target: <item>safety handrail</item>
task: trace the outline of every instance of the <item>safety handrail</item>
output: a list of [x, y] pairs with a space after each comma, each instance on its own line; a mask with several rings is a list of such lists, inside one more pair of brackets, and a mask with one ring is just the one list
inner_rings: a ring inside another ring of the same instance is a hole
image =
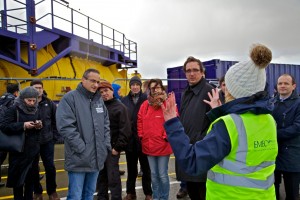
[[[61, 30], [66, 28], [58, 28], [61, 24], [56, 24], [58, 19], [64, 23], [67, 23], [71, 25], [69, 30], [63, 30], [75, 35], [79, 35], [83, 34], [84, 37], [89, 40], [95, 40], [99, 43], [103, 45], [117, 50], [123, 52], [125, 56], [132, 60], [137, 60], [137, 43], [127, 39], [123, 33], [92, 18], [74, 9], [69, 7], [65, 4], [57, 0], [40, 0], [33, 5], [38, 6], [43, 6], [43, 3], [46, 3], [50, 1], [51, 5], [50, 12], [48, 11], [44, 14], [36, 19], [36, 26], [42, 29], [47, 27], [42, 20], [47, 19], [47, 21], [50, 16], [48, 27], [54, 28], [61, 29]], [[10, 23], [9, 26], [0, 26], [0, 29], [5, 29], [13, 27], [17, 28], [14, 30], [8, 30], [18, 33], [18, 29], [22, 24], [22, 26], [28, 22], [20, 18], [11, 15], [7, 12], [20, 10], [25, 8], [18, 7], [18, 8], [7, 9], [5, 13], [1, 13], [1, 17], [6, 18], [5, 22], [7, 23], [7, 18], [22, 22], [19, 25], [18, 23], [14, 24]], [[59, 16], [54, 13], [58, 11], [52, 8], [57, 6], [61, 6], [58, 8], [71, 10], [65, 13], [69, 14], [64, 16]], [[74, 17], [75, 15], [85, 23], [85, 24], [82, 23], [80, 24], [74, 21]], [[86, 34], [73, 29], [76, 28], [83, 29], [87, 31], [87, 36]], [[13, 0], [16, 2], [26, 6], [26, 3], [23, 3], [17, 0]], [[89, 24], [93, 23], [97, 26], [94, 27]], [[27, 31], [27, 29], [21, 29]], [[80, 34], [76, 34], [77, 31]], [[3, 1], [8, 2], [8, 0]]]
[[26, 4], [22, 2], [17, 0], [12, 0], [14, 1], [21, 4], [26, 5]]
[[16, 24], [12, 24], [8, 23], [6, 26], [6, 28], [11, 28], [15, 27], [15, 32], [18, 33], [18, 29], [23, 29], [21, 30], [27, 31], [27, 28], [23, 28], [20, 26], [27, 26], [27, 22], [26, 21], [16, 17], [2, 13], [0, 14], [4, 16], [7, 18], [11, 18], [15, 20], [17, 20], [24, 23]]

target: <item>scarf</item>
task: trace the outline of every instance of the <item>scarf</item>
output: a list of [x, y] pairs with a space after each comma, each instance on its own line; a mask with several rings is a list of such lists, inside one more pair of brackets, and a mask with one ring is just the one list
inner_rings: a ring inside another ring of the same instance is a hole
[[156, 110], [158, 110], [166, 99], [167, 97], [167, 95], [165, 91], [163, 91], [159, 93], [150, 93], [150, 95], [148, 95], [148, 101], [149, 105], [153, 107]]
[[17, 99], [16, 97], [14, 104], [21, 109], [24, 113], [29, 114], [35, 114], [37, 112], [38, 106], [38, 101], [36, 101], [36, 103], [32, 106], [27, 105], [24, 100], [18, 97]]

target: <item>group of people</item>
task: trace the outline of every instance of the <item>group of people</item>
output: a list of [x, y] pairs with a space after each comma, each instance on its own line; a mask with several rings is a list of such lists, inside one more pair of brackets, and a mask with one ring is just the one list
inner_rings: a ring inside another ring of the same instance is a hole
[[164, 121], [161, 105], [164, 103], [167, 97], [162, 81], [159, 79], [151, 79], [148, 84], [149, 90], [148, 95], [142, 91], [142, 82], [140, 78], [136, 76], [132, 77], [129, 82], [130, 91], [126, 97], [119, 98], [112, 84], [107, 81], [100, 81], [100, 72], [94, 69], [88, 69], [84, 74], [81, 81], [76, 90], [67, 93], [59, 103], [56, 115], [57, 127], [60, 134], [64, 137], [65, 145], [65, 169], [68, 171], [69, 181], [68, 199], [93, 199], [94, 190], [98, 190], [97, 196], [99, 200], [109, 199], [108, 190], [111, 192], [110, 199], [122, 200], [122, 190], [118, 164], [121, 152], [125, 151], [127, 163], [127, 170], [126, 195], [123, 199], [128, 200], [137, 199], [135, 187], [138, 171], [138, 160], [143, 173], [142, 178], [142, 185], [145, 196], [145, 200], [158, 199], [168, 199], [169, 193], [168, 163], [172, 150], [163, 127]]
[[[214, 89], [205, 96], [199, 99], [201, 92], [208, 86], [203, 77], [202, 66], [200, 60], [194, 60], [189, 64], [188, 60], [184, 65], [184, 69], [189, 85], [183, 93], [182, 106], [186, 102], [193, 108], [188, 113], [190, 120], [184, 121], [184, 108], [180, 109], [180, 118], [177, 118], [175, 97], [174, 92], [170, 94], [166, 104], [163, 108], [164, 117], [166, 121], [164, 126], [178, 165], [179, 169], [184, 169], [184, 172], [195, 177], [200, 176], [192, 184], [188, 183], [191, 179], [186, 177], [179, 179], [186, 183], [188, 193], [191, 199], [280, 199], [280, 184], [283, 177], [287, 200], [295, 200], [299, 199], [300, 161], [300, 99], [296, 91], [296, 82], [291, 74], [283, 74], [278, 78], [277, 85], [278, 94], [273, 99], [264, 91], [266, 84], [266, 74], [265, 70], [272, 58], [272, 51], [265, 46], [258, 44], [251, 49], [250, 60], [238, 63], [229, 68], [224, 78], [220, 80], [220, 92]], [[202, 130], [190, 131], [192, 126], [188, 123], [196, 122], [201, 116], [202, 112], [206, 117], [196, 124], [196, 129], [202, 126]], [[206, 104], [210, 106], [212, 110], [205, 110], [205, 106], [193, 116], [193, 111]], [[193, 133], [200, 137], [195, 139]], [[207, 184], [201, 185], [201, 180]], [[199, 100], [194, 104], [193, 99]], [[221, 97], [225, 97], [224, 104]], [[206, 175], [207, 179], [200, 179]], [[193, 186], [198, 185], [196, 190]]]
[[220, 81], [220, 90], [214, 88], [205, 80], [205, 69], [201, 61], [194, 57], [188, 57], [183, 66], [188, 84], [182, 95], [180, 108], [178, 112], [174, 92], [167, 93], [160, 78], [147, 81], [146, 91], [142, 91], [142, 80], [136, 76], [132, 77], [129, 82], [130, 92], [123, 98], [118, 91], [120, 87], [100, 79], [100, 72], [95, 69], [87, 69], [76, 89], [67, 93], [59, 103], [57, 109], [55, 104], [43, 94], [43, 83], [38, 80], [31, 81], [31, 86], [23, 89], [3, 117], [0, 122], [0, 128], [3, 132], [26, 134], [25, 147], [22, 153], [10, 152], [7, 187], [13, 187], [14, 199], [42, 199], [42, 188], [39, 183], [38, 162], [41, 155], [46, 171], [46, 187], [50, 199], [59, 199], [56, 190], [54, 158], [54, 140], [57, 132], [64, 138], [65, 152], [65, 168], [68, 173], [69, 182], [67, 199], [84, 199], [91, 200], [95, 191], [99, 200], [122, 200], [122, 191], [119, 167], [120, 152], [125, 151], [127, 163], [126, 195], [123, 200], [134, 200], [138, 198], [135, 190], [139, 161], [142, 171], [142, 185], [145, 200], [168, 200], [170, 187], [168, 173], [169, 156], [174, 153], [176, 159], [175, 166], [177, 179], [182, 183], [176, 198], [182, 198], [188, 194], [191, 200], [218, 199], [280, 199], [280, 185], [283, 177], [287, 200], [299, 199], [300, 161], [300, 99], [296, 91], [296, 82], [292, 75], [284, 74], [279, 77], [277, 83], [277, 95], [273, 98], [265, 91], [266, 79], [265, 69], [272, 60], [272, 51], [264, 45], [257, 44], [250, 51], [250, 60], [238, 63], [231, 67]]
[[[25, 140], [24, 147], [22, 152], [9, 152], [9, 161], [8, 176], [6, 186], [13, 188], [14, 199], [34, 199], [41, 200], [42, 198], [43, 189], [40, 183], [39, 166], [39, 159], [41, 156], [46, 173], [46, 188], [49, 199], [54, 200], [59, 199], [56, 190], [56, 169], [54, 163], [54, 149], [55, 137], [57, 137], [57, 133], [55, 116], [56, 112], [56, 104], [49, 99], [44, 93], [42, 80], [33, 80], [30, 85], [19, 92], [19, 84], [7, 84], [7, 93], [2, 96], [3, 99], [8, 99], [9, 103], [5, 104], [7, 110], [5, 112], [1, 117], [0, 122], [0, 129], [7, 134], [25, 134]], [[6, 157], [6, 152], [1, 152], [1, 165]]]

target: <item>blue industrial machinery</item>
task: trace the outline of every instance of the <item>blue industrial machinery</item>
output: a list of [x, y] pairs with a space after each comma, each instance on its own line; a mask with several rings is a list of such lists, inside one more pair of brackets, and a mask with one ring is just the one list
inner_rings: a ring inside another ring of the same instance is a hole
[[[41, 0], [36, 2], [33, 0], [0, 0], [0, 13], [1, 17], [0, 30], [0, 58], [21, 67], [26, 70], [33, 76], [39, 75], [48, 68], [63, 57], [74, 56], [85, 58], [99, 62], [104, 66], [109, 66], [116, 63], [119, 69], [124, 64], [127, 68], [137, 68], [137, 43], [126, 38], [124, 34], [89, 17], [71, 8], [69, 8], [65, 1], [57, 0]], [[41, 66], [37, 66], [37, 51], [48, 46], [51, 44], [57, 55], [45, 63]]]

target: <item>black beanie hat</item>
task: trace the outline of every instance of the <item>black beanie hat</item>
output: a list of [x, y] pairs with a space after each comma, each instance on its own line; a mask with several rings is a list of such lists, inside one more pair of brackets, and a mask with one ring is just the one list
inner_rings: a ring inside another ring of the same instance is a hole
[[35, 88], [31, 86], [32, 87], [27, 87], [22, 90], [21, 89], [20, 96], [19, 94], [20, 99], [31, 98], [36, 98], [37, 100], [39, 93]]
[[141, 86], [142, 84], [141, 79], [137, 76], [135, 76], [131, 78], [129, 84], [130, 87], [133, 83], [136, 83]]

